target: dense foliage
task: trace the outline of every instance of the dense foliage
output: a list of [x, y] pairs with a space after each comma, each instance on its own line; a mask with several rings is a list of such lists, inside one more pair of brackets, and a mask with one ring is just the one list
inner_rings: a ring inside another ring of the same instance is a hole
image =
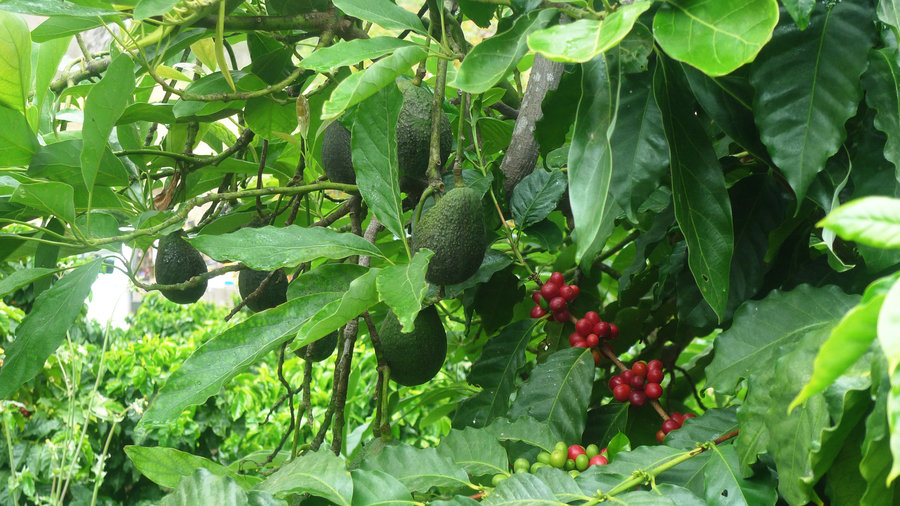
[[[0, 254], [4, 263], [0, 387], [3, 427], [0, 496], [14, 504], [160, 501], [164, 504], [329, 502], [352, 504], [398, 501], [674, 504], [894, 504], [900, 465], [900, 84], [899, 0], [718, 0], [622, 1], [460, 0], [447, 2], [228, 0], [53, 1], [0, 0]], [[286, 302], [260, 312], [213, 309], [199, 301], [183, 311], [152, 294], [124, 332], [82, 323], [84, 300], [109, 264], [125, 272], [136, 287], [185, 304], [215, 276], [241, 269], [270, 272], [246, 297], [251, 301], [287, 273]], [[392, 354], [426, 307], [446, 329], [447, 356], [435, 379], [409, 388], [393, 383], [378, 331], [389, 327]], [[322, 139], [335, 120], [348, 130], [353, 173], [327, 179]], [[165, 267], [193, 257], [185, 276], [143, 277], [145, 258], [179, 233], [185, 238]], [[339, 331], [336, 355], [322, 362], [305, 361], [292, 352]], [[104, 26], [113, 39], [105, 50], [91, 53], [81, 33]], [[83, 56], [57, 76], [58, 66], [74, 36]], [[428, 283], [450, 279], [475, 258], [474, 274], [453, 285]], [[465, 204], [440, 204], [465, 185]], [[48, 16], [30, 31], [20, 13]], [[221, 264], [205, 272], [193, 249]], [[428, 242], [415, 241], [418, 224], [426, 223]], [[484, 223], [486, 248], [470, 233]], [[403, 100], [416, 94], [415, 120]], [[476, 27], [497, 29], [478, 42]], [[239, 68], [242, 47], [250, 62]]]

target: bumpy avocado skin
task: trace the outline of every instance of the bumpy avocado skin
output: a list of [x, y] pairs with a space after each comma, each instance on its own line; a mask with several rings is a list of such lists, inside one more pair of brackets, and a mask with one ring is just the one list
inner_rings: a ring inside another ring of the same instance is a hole
[[386, 361], [390, 368], [390, 376], [392, 381], [405, 386], [414, 386], [422, 384], [433, 378], [440, 370], [446, 357], [447, 349], [446, 333], [437, 311], [432, 305], [420, 311], [415, 321], [415, 329], [409, 333], [402, 333], [401, 324], [393, 312], [389, 313], [383, 322], [379, 332], [382, 351]]
[[[419, 86], [409, 85], [403, 88], [403, 104], [398, 118], [397, 137], [400, 190], [412, 195], [419, 195], [428, 184], [425, 174], [427, 169], [430, 149], [431, 127], [432, 94]], [[452, 135], [448, 117], [442, 111], [440, 123], [440, 158], [442, 167], [451, 153]]]
[[481, 265], [487, 245], [483, 213], [479, 193], [469, 187], [453, 188], [443, 196], [437, 204], [423, 214], [417, 226], [413, 231], [412, 244], [415, 250], [426, 248], [434, 252], [426, 273], [426, 279], [434, 284], [445, 285], [458, 283], [468, 278], [476, 272]]
[[[193, 277], [207, 272], [207, 266], [199, 251], [181, 237], [181, 231], [176, 231], [160, 239], [157, 254], [155, 269], [155, 279], [158, 284], [175, 284], [182, 283]], [[192, 304], [201, 298], [207, 288], [207, 283], [205, 279], [202, 283], [183, 290], [161, 290], [162, 295], [171, 301], [180, 304]]]
[[352, 133], [338, 121], [334, 121], [327, 126], [323, 135], [322, 148], [322, 162], [325, 173], [331, 182], [349, 184], [356, 184], [356, 176], [353, 166], [350, 140]]
[[[279, 269], [273, 279], [269, 281], [265, 288], [260, 294], [253, 298], [248, 300], [246, 306], [255, 312], [258, 312], [275, 307], [286, 302], [286, 294], [289, 283], [283, 270]], [[258, 288], [268, 275], [271, 271], [243, 270], [239, 272], [238, 281], [238, 287], [241, 297], [245, 299]]]
[[[330, 357], [335, 350], [338, 338], [338, 330], [325, 336], [314, 342], [295, 350], [295, 354], [301, 358], [307, 359], [313, 362], [319, 362]], [[305, 356], [309, 347], [309, 357]]]

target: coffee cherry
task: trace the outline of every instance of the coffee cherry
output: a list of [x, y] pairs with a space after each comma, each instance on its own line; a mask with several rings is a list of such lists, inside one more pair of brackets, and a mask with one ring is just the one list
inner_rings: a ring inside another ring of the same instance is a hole
[[640, 376], [634, 375], [629, 381], [629, 385], [634, 389], [641, 390], [644, 388], [644, 378]]
[[630, 386], [626, 384], [621, 384], [614, 387], [613, 391], [613, 395], [616, 400], [620, 402], [624, 402], [629, 399], [632, 392]]
[[581, 340], [582, 341], [578, 341], [573, 347], [586, 348], [584, 349], [589, 348], [589, 347], [585, 341]]
[[551, 282], [547, 282], [542, 286], [540, 291], [543, 298], [548, 301], [559, 295], [560, 286], [556, 284]]
[[594, 311], [590, 311], [585, 314], [584, 318], [591, 322], [593, 324], [599, 323], [601, 321], [598, 313]]
[[565, 453], [568, 451], [568, 446], [565, 442], [561, 441], [557, 441], [554, 447], [554, 450], [559, 450]]
[[569, 336], [568, 341], [570, 345], [571, 346], [575, 346], [575, 343], [580, 341], [584, 341], [583, 337], [576, 333], [573, 333]]
[[569, 302], [573, 301], [576, 297], [577, 293], [574, 288], [578, 288], [571, 285], [565, 285], [560, 288], [560, 296], [564, 298], [565, 300]]
[[589, 466], [590, 458], [585, 454], [579, 454], [575, 459], [576, 469], [582, 471], [586, 470]]
[[599, 455], [600, 451], [599, 447], [595, 444], [591, 444], [586, 447], [585, 448], [585, 454], [590, 458], [592, 458], [598, 455]]
[[609, 379], [608, 383], [610, 390], [612, 390], [618, 385], [624, 384], [623, 379], [618, 375], [614, 375]]
[[567, 471], [571, 471], [576, 469], [575, 461], [572, 459], [567, 459], [566, 463], [565, 464], [565, 470]]
[[593, 325], [586, 319], [583, 318], [576, 321], [575, 328], [576, 332], [582, 336], [587, 337], [591, 332]]
[[542, 299], [541, 296], [540, 292], [538, 291], [539, 292], [534, 292], [532, 295], [532, 300], [533, 300], [535, 304], [540, 304]]
[[680, 428], [680, 424], [676, 421], [671, 418], [664, 421], [662, 425], [662, 432], [667, 434], [676, 429]]
[[661, 443], [664, 441], [666, 434], [663, 430], [659, 430], [656, 434], [656, 439]]
[[581, 473], [576, 469], [575, 469], [568, 471], [568, 473], [573, 479], [579, 477], [577, 476]]
[[537, 462], [538, 462], [550, 465], [550, 453], [545, 451], [543, 451], [538, 454], [537, 458]]
[[550, 275], [549, 281], [559, 286], [564, 286], [565, 282], [563, 275], [559, 272], [555, 272]]
[[650, 382], [644, 387], [644, 391], [648, 398], [653, 399], [659, 399], [661, 396], [663, 391], [661, 387], [658, 383]]
[[633, 363], [631, 370], [638, 376], [645, 377], [648, 371], [647, 364], [641, 361]]
[[643, 391], [638, 390], [632, 391], [629, 397], [629, 401], [632, 405], [640, 407], [644, 405], [647, 399], [646, 395]]
[[675, 420], [679, 427], [683, 424], [684, 416], [681, 412], [675, 412], [670, 414], [670, 417]]
[[513, 469], [517, 472], [522, 472], [523, 469], [525, 473], [530, 469], [531, 463], [526, 459], [521, 457], [516, 459], [513, 465]]
[[648, 364], [648, 370], [652, 370], [656, 369], [661, 371], [663, 367], [663, 365], [661, 361], [657, 359], [653, 359], [655, 360], [651, 360]]
[[664, 372], [660, 369], [648, 369], [646, 378], [648, 382], [657, 383], [661, 383], [664, 377]]
[[686, 420], [689, 418], [696, 418], [696, 415], [692, 413], [687, 413], [689, 414], [685, 414], [683, 418], [682, 425], [684, 422], [684, 420]]
[[498, 473], [492, 477], [492, 486], [496, 487], [500, 484], [499, 483], [508, 478], [508, 476], [502, 473]]
[[566, 308], [566, 302], [563, 297], [557, 296], [550, 300], [548, 306], [551, 311], [559, 311]]
[[539, 462], [535, 462], [531, 465], [530, 470], [530, 474], [534, 474], [542, 467], [547, 467], [550, 465]]
[[557, 468], [562, 469], [565, 465], [567, 460], [566, 451], [557, 449], [551, 453], [550, 460], [550, 465]]
[[625, 383], [630, 383], [631, 379], [636, 376], [634, 374], [630, 369], [627, 369], [621, 373], [620, 374]]
[[530, 317], [536, 319], [544, 317], [547, 313], [548, 312], [539, 305], [535, 305], [530, 312]]
[[608, 458], [602, 455], [597, 455], [593, 457], [592, 457], [589, 462], [589, 466], [600, 465], [605, 465], [609, 464]]
[[595, 349], [591, 351], [594, 360], [595, 366], [599, 366], [602, 360], [602, 354], [597, 350]]
[[610, 322], [609, 327], [610, 331], [609, 335], [609, 339], [615, 339], [618, 337], [619, 331], [618, 326]]
[[573, 298], [578, 296], [580, 292], [580, 288], [576, 285], [567, 285], [571, 287], [574, 294]]
[[609, 324], [603, 321], [594, 323], [592, 328], [592, 332], [602, 339], [609, 339], [609, 334], [610, 330]]
[[585, 339], [585, 341], [588, 345], [590, 347], [594, 347], [599, 346], [599, 342], [600, 342], [599, 338], [594, 334], [589, 334]]
[[570, 313], [565, 309], [561, 309], [563, 310], [553, 312], [553, 317], [555, 321], [562, 323], [568, 321], [570, 317]]
[[569, 459], [576, 459], [578, 456], [586, 453], [584, 448], [578, 444], [574, 444], [569, 446], [567, 450], [567, 454]]

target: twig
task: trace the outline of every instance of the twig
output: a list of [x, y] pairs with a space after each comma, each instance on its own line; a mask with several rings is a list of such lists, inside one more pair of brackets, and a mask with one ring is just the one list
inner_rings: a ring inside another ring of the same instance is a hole
[[93, 76], [97, 76], [106, 70], [109, 66], [111, 62], [111, 58], [107, 57], [102, 59], [92, 60], [85, 65], [84, 68], [73, 72], [68, 72], [61, 75], [50, 83], [49, 87], [54, 93], [59, 94], [64, 89], [69, 86], [69, 82], [76, 84], [83, 80]]
[[197, 286], [211, 278], [230, 272], [241, 270], [247, 267], [240, 263], [231, 263], [192, 277], [185, 282], [174, 284], [170, 284], [142, 283], [135, 278], [130, 276], [132, 282], [137, 287], [145, 291], [162, 290], [183, 290]]
[[274, 278], [279, 273], [284, 271], [281, 269], [277, 269], [268, 273], [266, 277], [254, 291], [240, 301], [229, 313], [224, 319], [224, 321], [228, 321], [244, 307], [247, 303], [260, 295]]
[[426, 170], [426, 174], [432, 183], [441, 181], [441, 151], [440, 147], [441, 129], [441, 121], [443, 113], [443, 105], [445, 90], [447, 69], [448, 61], [441, 58], [437, 62], [435, 89], [432, 102], [430, 148], [428, 165]]
[[[270, 463], [278, 454], [289, 436], [293, 433], [295, 425], [295, 415], [293, 405], [293, 395], [288, 396], [290, 419], [290, 424], [277, 448], [267, 457], [264, 465]], [[280, 382], [285, 388], [290, 395], [293, 390], [283, 374], [283, 365], [285, 357], [285, 352], [288, 342], [284, 342], [281, 346], [277, 371], [278, 378]]]
[[[707, 409], [700, 397], [699, 393], [696, 388], [696, 386], [687, 370], [679, 366], [674, 366], [673, 369], [679, 372], [684, 375], [690, 387], [691, 387], [692, 393], [698, 405], [702, 410], [706, 411]], [[672, 379], [674, 380], [674, 376]]]
[[[629, 369], [625, 364], [621, 362], [606, 342], [600, 348], [601, 353], [615, 363], [620, 370], [624, 371]], [[666, 420], [670, 418], [668, 414], [659, 403], [656, 399], [648, 399], [651, 405], [664, 420]], [[577, 321], [574, 316], [570, 319]]]
[[[266, 161], [268, 149], [268, 139], [264, 139], [258, 167], [256, 185], [257, 190], [262, 188], [262, 177]], [[262, 204], [261, 197], [257, 196], [255, 200], [257, 213], [261, 219], [265, 219], [262, 209]]]
[[386, 384], [389, 379], [389, 367], [384, 357], [381, 347], [381, 341], [380, 336], [369, 312], [365, 311], [362, 316], [367, 326], [372, 343], [376, 358], [378, 374], [376, 385], [376, 404], [375, 423], [373, 429], [374, 437], [389, 437], [391, 433], [390, 424], [390, 416], [386, 413], [388, 388]]

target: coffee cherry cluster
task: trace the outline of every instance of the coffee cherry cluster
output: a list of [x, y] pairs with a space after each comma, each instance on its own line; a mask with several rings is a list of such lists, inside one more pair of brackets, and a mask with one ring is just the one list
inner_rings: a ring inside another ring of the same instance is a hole
[[610, 378], [609, 385], [615, 399], [621, 402], [629, 402], [635, 406], [643, 406], [649, 398], [655, 400], [661, 398], [662, 390], [660, 384], [664, 377], [661, 360], [652, 360], [649, 364], [642, 361], [634, 362], [632, 368]]
[[673, 412], [670, 417], [662, 423], [662, 428], [656, 433], [656, 437], [659, 442], [663, 442], [667, 434], [682, 427], [685, 420], [689, 418], [693, 418], [697, 415], [690, 413], [684, 414], [677, 412]]
[[601, 341], [609, 341], [617, 338], [619, 330], [615, 324], [607, 322], [601, 320], [599, 314], [593, 311], [588, 311], [583, 318], [576, 320], [575, 327], [575, 332], [569, 336], [569, 342], [571, 346], [585, 348], [594, 348], [599, 346]]
[[[513, 472], [518, 473], [535, 473], [542, 467], [554, 467], [568, 472], [573, 478], [581, 472], [594, 465], [608, 465], [607, 448], [601, 450], [597, 445], [591, 444], [586, 447], [576, 444], [567, 446], [565, 442], [556, 442], [555, 449], [551, 452], [542, 451], [533, 463], [524, 458], [518, 458], [513, 464]], [[501, 473], [493, 476], [492, 483], [495, 487], [503, 480], [507, 478], [506, 474]]]
[[553, 272], [548, 281], [541, 286], [540, 289], [532, 294], [532, 298], [535, 304], [530, 313], [531, 318], [541, 318], [548, 314], [548, 309], [552, 314], [552, 318], [558, 322], [564, 322], [569, 320], [570, 314], [567, 308], [567, 304], [575, 299], [579, 293], [579, 287], [576, 285], [566, 285], [563, 275], [559, 272]]

